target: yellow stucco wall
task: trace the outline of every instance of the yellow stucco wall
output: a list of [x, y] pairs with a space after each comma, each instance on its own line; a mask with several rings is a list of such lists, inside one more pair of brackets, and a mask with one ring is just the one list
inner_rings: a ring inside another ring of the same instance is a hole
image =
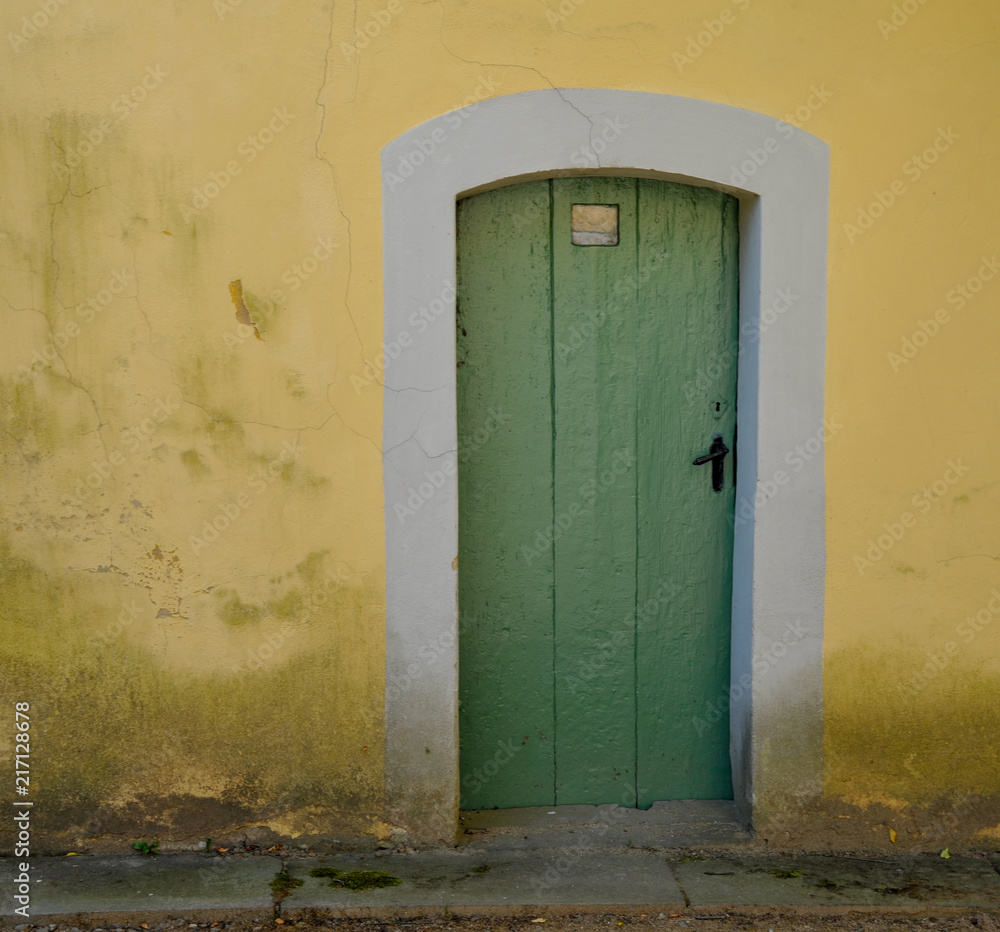
[[0, 18], [0, 313], [0, 443], [5, 469], [0, 501], [2, 696], [32, 703], [37, 742], [37, 826], [57, 840], [145, 832], [180, 842], [256, 824], [284, 837], [382, 834], [384, 580], [379, 353], [383, 334], [379, 149], [412, 125], [483, 98], [548, 87], [609, 87], [677, 94], [742, 106], [798, 125], [829, 143], [832, 157], [827, 382], [828, 563], [825, 656], [829, 809], [877, 844], [883, 822], [919, 845], [947, 830], [967, 839], [997, 824], [1000, 661], [1000, 583], [995, 220], [1000, 193], [990, 163], [999, 146], [997, 41], [1000, 16], [987, 0], [823, 3], [757, 0], [610, 3], [605, 0], [358, 0], [189, 0], [144, 4], [115, 0], [11, 0]]

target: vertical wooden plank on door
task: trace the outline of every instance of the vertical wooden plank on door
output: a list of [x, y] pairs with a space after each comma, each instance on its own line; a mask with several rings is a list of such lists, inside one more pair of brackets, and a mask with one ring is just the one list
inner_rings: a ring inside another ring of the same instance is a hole
[[457, 357], [459, 448], [459, 641], [461, 806], [465, 809], [553, 804], [554, 799], [553, 626], [553, 574], [551, 549], [535, 549], [535, 536], [552, 522], [551, 315], [550, 182], [540, 181], [492, 191], [466, 199], [458, 205]]
[[637, 314], [636, 343], [640, 385], [638, 416], [638, 549], [637, 634], [639, 807], [660, 799], [732, 799], [728, 717], [734, 482], [732, 453], [725, 459], [725, 491], [712, 491], [711, 465], [694, 467], [691, 460], [708, 451], [714, 433], [720, 433], [732, 451], [736, 418], [736, 376], [738, 276], [737, 202], [730, 196], [709, 189], [642, 180], [639, 184], [639, 249], [640, 301]]
[[[553, 282], [555, 428], [555, 574], [556, 803], [563, 804], [613, 802], [634, 804], [635, 772], [635, 677], [634, 662], [635, 534], [635, 369], [634, 365], [635, 235], [635, 179], [558, 179], [553, 182]], [[570, 225], [572, 204], [618, 204], [619, 213], [619, 246], [573, 246]]]

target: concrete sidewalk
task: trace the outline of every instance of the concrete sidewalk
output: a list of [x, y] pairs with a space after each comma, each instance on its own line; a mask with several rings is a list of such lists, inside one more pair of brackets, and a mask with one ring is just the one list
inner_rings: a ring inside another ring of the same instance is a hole
[[[961, 907], [1000, 908], [1000, 854], [943, 858], [939, 856], [774, 855], [755, 846], [722, 809], [675, 810], [667, 803], [643, 813], [588, 807], [464, 814], [467, 844], [416, 851], [407, 849], [315, 855], [286, 851], [273, 855], [257, 853], [172, 853], [156, 855], [37, 857], [30, 859], [31, 919], [81, 913], [253, 910], [270, 914], [279, 902], [283, 915], [294, 916], [299, 910], [318, 909], [331, 916], [440, 914], [446, 910], [455, 915], [613, 909], [668, 915], [686, 909], [712, 915], [736, 906], [904, 907]], [[349, 889], [351, 871], [380, 871], [399, 881], [385, 887]], [[5, 897], [15, 892], [16, 866], [12, 858], [0, 859], [0, 885]], [[283, 869], [295, 884], [276, 899], [271, 884]], [[310, 875], [316, 868], [334, 868], [342, 873], [335, 879]]]
[[[284, 912], [320, 907], [334, 915], [363, 915], [375, 908], [415, 908], [466, 913], [517, 907], [628, 907], [648, 912], [747, 905], [884, 906], [953, 906], [1000, 907], [1000, 858], [931, 856], [870, 860], [852, 857], [740, 855], [708, 857], [654, 849], [549, 849], [496, 851], [440, 850], [382, 856], [359, 854], [319, 857], [225, 856], [190, 854], [44, 858], [31, 859], [31, 918], [79, 913], [236, 909], [270, 910], [275, 903], [270, 884], [281, 869], [302, 882], [282, 902]], [[343, 871], [383, 871], [400, 880], [398, 885], [360, 891], [330, 885], [330, 879], [310, 876], [311, 869], [333, 866]], [[14, 892], [14, 863], [6, 858], [0, 865], [0, 885], [4, 891]]]

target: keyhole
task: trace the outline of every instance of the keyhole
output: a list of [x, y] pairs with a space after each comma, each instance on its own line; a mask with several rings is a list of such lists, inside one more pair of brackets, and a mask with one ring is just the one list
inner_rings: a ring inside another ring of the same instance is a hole
[[721, 403], [719, 402], [715, 402], [715, 409], [718, 413], [721, 409]]

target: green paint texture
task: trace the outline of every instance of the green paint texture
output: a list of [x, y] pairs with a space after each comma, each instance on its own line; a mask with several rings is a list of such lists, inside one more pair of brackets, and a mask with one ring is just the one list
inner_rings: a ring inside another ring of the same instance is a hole
[[[733, 489], [731, 457], [723, 493], [712, 490], [711, 468], [691, 465], [718, 432], [734, 445], [736, 366], [706, 377], [703, 370], [735, 343], [737, 329], [737, 221], [735, 200], [717, 192], [637, 179], [558, 179], [498, 189], [460, 202], [458, 343], [460, 502], [460, 718], [462, 805], [468, 808], [612, 802], [645, 808], [657, 799], [731, 798], [727, 716], [701, 717], [728, 690]], [[570, 227], [572, 204], [618, 205], [618, 245], [573, 245]]]

